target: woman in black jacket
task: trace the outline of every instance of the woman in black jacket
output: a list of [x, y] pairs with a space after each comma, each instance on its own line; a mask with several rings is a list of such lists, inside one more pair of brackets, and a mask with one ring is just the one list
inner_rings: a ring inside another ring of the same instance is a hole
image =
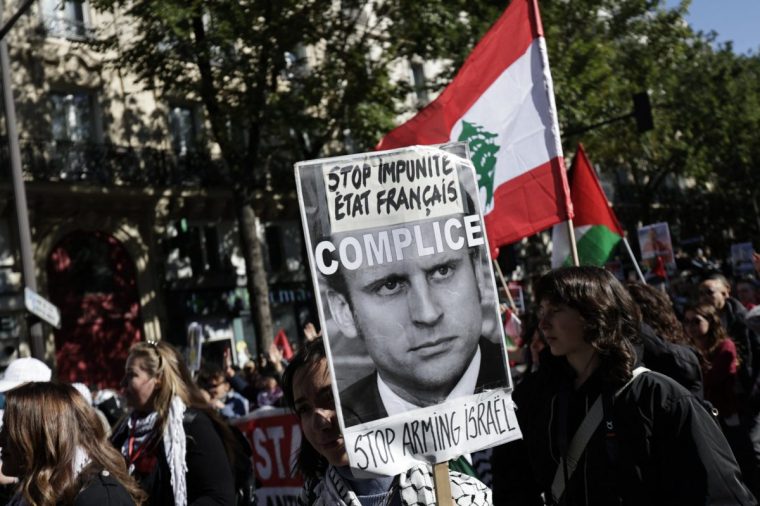
[[549, 352], [542, 356], [539, 371], [525, 378], [514, 392], [518, 419], [524, 438], [509, 449], [513, 461], [521, 457], [530, 464], [504, 470], [504, 487], [494, 491], [494, 503], [513, 504], [541, 504], [542, 493], [548, 504], [587, 505], [756, 504], [743, 484], [735, 459], [719, 427], [695, 397], [670, 378], [651, 371], [634, 374], [636, 358], [631, 342], [637, 339], [640, 323], [639, 312], [625, 288], [606, 270], [595, 267], [570, 267], [551, 272], [543, 277], [536, 286], [536, 299], [539, 303], [539, 327], [547, 342]]
[[235, 502], [233, 436], [226, 424], [209, 406], [194, 383], [180, 354], [168, 343], [147, 341], [136, 344], [130, 351], [122, 384], [127, 401], [132, 411], [115, 429], [111, 439], [126, 461], [130, 474], [136, 478], [148, 496], [148, 505], [165, 506], [206, 505], [233, 506]]
[[0, 442], [2, 449], [2, 472], [7, 475], [20, 477], [17, 493], [11, 501], [10, 505], [56, 506], [132, 506], [140, 504], [144, 496], [135, 482], [127, 473], [122, 459], [109, 443], [102, 424], [94, 411], [74, 388], [68, 385], [43, 382], [25, 384], [7, 392]]

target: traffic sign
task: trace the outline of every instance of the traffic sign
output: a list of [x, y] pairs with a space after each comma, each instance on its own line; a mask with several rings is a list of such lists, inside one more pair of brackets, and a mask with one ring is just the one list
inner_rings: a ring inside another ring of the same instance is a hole
[[27, 310], [38, 317], [56, 328], [60, 328], [60, 322], [61, 318], [59, 309], [53, 304], [26, 286], [24, 292], [24, 304]]

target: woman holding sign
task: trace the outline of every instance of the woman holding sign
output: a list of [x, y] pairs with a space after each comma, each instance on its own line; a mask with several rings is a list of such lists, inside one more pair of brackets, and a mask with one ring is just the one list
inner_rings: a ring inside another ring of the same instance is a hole
[[527, 376], [514, 392], [518, 419], [525, 440], [514, 443], [515, 448], [522, 448], [530, 465], [494, 472], [495, 481], [504, 483], [504, 498], [497, 497], [498, 502], [509, 500], [511, 504], [539, 504], [541, 494], [552, 504], [580, 505], [639, 504], [756, 504], [742, 481], [737, 464], [718, 425], [694, 396], [670, 378], [643, 368], [635, 368], [637, 358], [631, 343], [638, 339], [640, 315], [628, 292], [611, 273], [599, 267], [571, 267], [549, 272], [536, 285], [536, 299], [539, 303], [539, 327], [546, 340], [549, 352], [542, 356], [539, 371]]
[[[356, 478], [352, 475], [334, 404], [332, 384], [322, 339], [318, 337], [315, 341], [307, 342], [293, 358], [283, 376], [285, 398], [299, 419], [304, 437], [295, 467], [303, 474], [306, 482], [299, 504], [321, 506], [400, 505], [436, 505], [431, 466], [420, 465], [394, 477]], [[491, 505], [491, 491], [478, 480], [452, 471], [451, 476], [452, 500], [458, 505]]]

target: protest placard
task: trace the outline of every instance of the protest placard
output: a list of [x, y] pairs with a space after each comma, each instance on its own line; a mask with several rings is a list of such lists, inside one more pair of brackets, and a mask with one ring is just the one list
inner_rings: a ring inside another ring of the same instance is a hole
[[642, 260], [651, 270], [655, 266], [658, 258], [662, 258], [665, 265], [669, 272], [675, 272], [676, 266], [669, 227], [667, 222], [661, 222], [644, 226], [638, 229], [638, 236]]
[[511, 398], [511, 385], [490, 257], [479, 204], [475, 172], [463, 146], [457, 143], [444, 149], [422, 146], [297, 163], [296, 178], [304, 227], [341, 428], [352, 467], [382, 474], [395, 475], [421, 462], [439, 462], [521, 437]]
[[751, 242], [746, 242], [742, 243], [735, 243], [731, 245], [731, 264], [735, 275], [743, 275], [750, 274], [754, 272], [753, 256], [754, 250], [753, 246]]
[[245, 416], [229, 421], [234, 425], [247, 437], [252, 449], [253, 467], [257, 482], [256, 496], [258, 506], [274, 506], [295, 505], [303, 484], [302, 478], [292, 473], [293, 461], [301, 441], [301, 432], [297, 417], [285, 408], [261, 408]]

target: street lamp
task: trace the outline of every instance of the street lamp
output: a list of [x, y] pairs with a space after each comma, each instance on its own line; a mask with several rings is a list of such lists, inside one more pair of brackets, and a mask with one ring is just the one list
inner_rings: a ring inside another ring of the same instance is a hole
[[[17, 221], [23, 276], [25, 287], [35, 293], [37, 292], [36, 278], [33, 260], [26, 194], [21, 166], [20, 151], [10, 70], [9, 54], [5, 37], [10, 30], [20, 18], [33, 4], [35, 0], [25, 0], [22, 6], [0, 29], [0, 70], [4, 99], [11, 168], [11, 175]], [[31, 352], [33, 357], [44, 360], [45, 351], [41, 323], [37, 322], [29, 326]], [[0, 0], [0, 17], [4, 11], [4, 2]]]

